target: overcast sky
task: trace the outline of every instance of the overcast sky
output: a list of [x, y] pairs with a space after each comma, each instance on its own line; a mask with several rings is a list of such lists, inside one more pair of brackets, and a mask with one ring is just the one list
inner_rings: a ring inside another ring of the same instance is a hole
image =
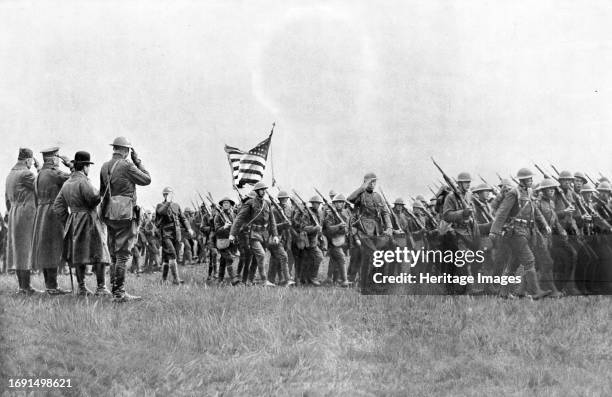
[[132, 1], [104, 2], [0, 2], [0, 129], [4, 138], [0, 150], [0, 166], [5, 176], [15, 162], [20, 145], [39, 150], [58, 143], [71, 158], [76, 150], [89, 150], [95, 162], [90, 177], [98, 187], [100, 165], [111, 157], [110, 141], [121, 135], [130, 138], [152, 176], [153, 183], [137, 192], [145, 208], [159, 202], [163, 186], [174, 186], [177, 201], [184, 205], [197, 196], [195, 190], [210, 191], [218, 198], [231, 193], [230, 171], [223, 148], [225, 143], [247, 150], [266, 137], [273, 121], [277, 122], [272, 146], [275, 177], [283, 188], [296, 187], [306, 199], [313, 194], [312, 186], [348, 193], [359, 185], [365, 172], [375, 171], [390, 199], [427, 192], [427, 184], [440, 178], [428, 157], [433, 156], [453, 175], [465, 170], [496, 182], [495, 171], [508, 175], [534, 159], [546, 165], [553, 161], [560, 168], [612, 175], [610, 152], [612, 115], [612, 1], [468, 1], [362, 1], [281, 1], [136, 2]]

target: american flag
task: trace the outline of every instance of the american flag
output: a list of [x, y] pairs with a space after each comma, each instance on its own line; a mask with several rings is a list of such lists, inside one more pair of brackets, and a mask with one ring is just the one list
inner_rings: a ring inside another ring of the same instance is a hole
[[236, 187], [241, 188], [248, 184], [254, 184], [260, 181], [263, 177], [272, 136], [271, 132], [269, 137], [247, 152], [245, 152], [237, 148], [225, 145], [225, 152], [227, 153], [229, 162], [232, 169], [232, 174]]

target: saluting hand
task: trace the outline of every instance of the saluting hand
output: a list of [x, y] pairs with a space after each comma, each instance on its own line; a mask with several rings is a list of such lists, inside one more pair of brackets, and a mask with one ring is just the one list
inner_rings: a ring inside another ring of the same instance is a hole
[[131, 158], [134, 163], [136, 164], [141, 160], [139, 160], [137, 152], [132, 148], [131, 153]]

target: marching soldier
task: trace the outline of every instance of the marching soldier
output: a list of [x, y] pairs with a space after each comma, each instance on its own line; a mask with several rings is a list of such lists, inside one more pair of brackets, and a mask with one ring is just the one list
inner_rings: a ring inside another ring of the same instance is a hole
[[[533, 299], [539, 299], [549, 295], [551, 290], [541, 290], [537, 277], [535, 267], [535, 258], [530, 243], [535, 233], [534, 229], [536, 220], [545, 226], [546, 236], [552, 231], [533, 201], [531, 187], [533, 180], [533, 174], [528, 168], [521, 168], [516, 175], [520, 185], [507, 192], [495, 216], [489, 236], [495, 247], [498, 242], [508, 244], [512, 251], [512, 260], [510, 272], [514, 273], [520, 265], [524, 266], [525, 272], [523, 281], [528, 287]], [[504, 227], [507, 230], [503, 236], [504, 240], [500, 241]]]
[[162, 192], [164, 201], [156, 206], [155, 220], [157, 228], [161, 236], [162, 248], [162, 283], [167, 281], [168, 272], [170, 272], [173, 278], [173, 284], [177, 285], [183, 283], [179, 275], [177, 261], [182, 239], [182, 233], [181, 226], [183, 226], [189, 235], [193, 234], [189, 224], [178, 204], [172, 201], [174, 190], [169, 187], [165, 187]]
[[[42, 270], [44, 276], [46, 291], [49, 295], [61, 295], [69, 292], [58, 287], [57, 280], [58, 268], [62, 268], [63, 226], [60, 220], [52, 210], [52, 206], [63, 184], [70, 177], [69, 173], [62, 172], [59, 168], [59, 147], [52, 147], [41, 152], [43, 156], [43, 165], [36, 178], [34, 184], [37, 200], [37, 205], [32, 248], [32, 270]], [[65, 166], [72, 169], [72, 165], [67, 157], [61, 157], [62, 162]]]
[[107, 244], [106, 228], [99, 218], [97, 207], [101, 200], [100, 194], [93, 186], [88, 177], [91, 162], [89, 152], [79, 151], [74, 156], [74, 171], [68, 180], [63, 185], [53, 204], [53, 211], [64, 225], [63, 234], [63, 257], [71, 266], [75, 268], [79, 295], [86, 296], [92, 295], [91, 291], [86, 288], [85, 281], [86, 264], [102, 270], [96, 272], [97, 285], [96, 296], [110, 295], [105, 285], [104, 264], [110, 263], [110, 256]]
[[279, 202], [279, 206], [283, 213], [282, 215], [276, 207], [272, 208], [274, 217], [277, 223], [277, 227], [280, 237], [280, 245], [287, 254], [286, 268], [281, 268], [282, 264], [278, 255], [271, 256], [269, 264], [268, 275], [268, 280], [274, 283], [277, 275], [281, 278], [280, 285], [292, 285], [296, 283], [291, 279], [290, 272], [293, 268], [294, 260], [291, 249], [292, 235], [292, 229], [290, 220], [293, 218], [293, 208], [288, 205], [289, 195], [284, 191], [280, 191], [277, 196]]
[[304, 244], [303, 250], [299, 259], [295, 264], [298, 268], [297, 272], [300, 276], [300, 282], [303, 284], [309, 284], [313, 286], [320, 286], [321, 284], [318, 280], [319, 267], [323, 260], [323, 253], [321, 249], [321, 234], [322, 230], [321, 225], [320, 206], [322, 201], [318, 196], [314, 196], [310, 200], [311, 207], [305, 206], [297, 213], [293, 224], [296, 232]]
[[373, 293], [373, 283], [372, 272], [373, 254], [375, 250], [390, 246], [392, 233], [392, 226], [389, 212], [383, 202], [382, 197], [374, 190], [377, 180], [375, 173], [367, 173], [364, 177], [363, 184], [356, 190], [348, 196], [347, 200], [354, 205], [356, 219], [355, 225], [357, 229], [357, 234], [361, 245], [360, 282], [361, 293]]
[[32, 240], [36, 210], [35, 183], [35, 175], [30, 169], [34, 164], [38, 169], [37, 162], [33, 156], [33, 150], [26, 148], [20, 148], [17, 162], [7, 176], [5, 189], [6, 207], [8, 211], [7, 252], [6, 260], [8, 268], [16, 271], [19, 287], [18, 293], [31, 294], [41, 292], [33, 288], [30, 283], [31, 255]]
[[[229, 236], [230, 243], [235, 241], [242, 227], [246, 226], [250, 228], [250, 247], [257, 262], [257, 267], [263, 286], [276, 286], [267, 280], [267, 275], [265, 271], [265, 253], [264, 246], [271, 236], [272, 245], [278, 246], [280, 240], [278, 234], [275, 220], [271, 212], [271, 205], [264, 198], [268, 186], [264, 182], [259, 182], [254, 185], [253, 191], [257, 195], [243, 204], [231, 228]], [[283, 262], [287, 262], [286, 253], [282, 252], [285, 256]]]
[[232, 285], [236, 285], [240, 283], [240, 279], [237, 270], [238, 264], [240, 259], [237, 245], [229, 242], [229, 233], [233, 222], [235, 218], [235, 214], [233, 210], [235, 202], [227, 197], [225, 197], [219, 201], [219, 205], [223, 213], [216, 213], [214, 219], [214, 224], [216, 243], [220, 256], [220, 268], [225, 271], [220, 270], [219, 282], [222, 282], [224, 271], [228, 273]]
[[[349, 286], [347, 274], [347, 263], [345, 251], [347, 244], [348, 227], [350, 218], [350, 214], [346, 212], [344, 207], [346, 202], [345, 198], [342, 194], [338, 194], [332, 200], [331, 205], [335, 206], [335, 212], [330, 208], [326, 213], [323, 222], [323, 231], [327, 234], [327, 238], [330, 243], [329, 248], [329, 265], [328, 276], [333, 282], [334, 273], [338, 273], [338, 279], [341, 287], [345, 288]], [[340, 220], [336, 215], [340, 215]]]
[[555, 282], [559, 277], [559, 269], [555, 269], [555, 264], [559, 262], [554, 258], [571, 252], [571, 247], [568, 247], [568, 234], [560, 223], [555, 212], [555, 203], [554, 199], [558, 183], [551, 179], [546, 178], [539, 184], [539, 190], [541, 195], [540, 199], [536, 201], [537, 207], [552, 230], [552, 235], [545, 234], [541, 237], [545, 240], [534, 252], [540, 272], [541, 283], [545, 283], [546, 288], [550, 288], [552, 292], [551, 297], [560, 297], [564, 294], [558, 290]]
[[[443, 238], [446, 249], [454, 251], [478, 250], [480, 247], [480, 233], [475, 233], [475, 228], [473, 224], [476, 220], [474, 214], [472, 195], [470, 191], [471, 177], [469, 173], [465, 172], [458, 173], [457, 181], [458, 195], [453, 192], [451, 192], [445, 196], [442, 212], [442, 219], [446, 222], [452, 225], [452, 231], [445, 234]], [[453, 275], [468, 275], [468, 270], [465, 266], [461, 267], [457, 267], [454, 263], [445, 263], [443, 267], [443, 272]], [[452, 294], [460, 294], [465, 293], [468, 287], [455, 284], [446, 284], [447, 291]], [[461, 203], [467, 203], [467, 208]]]
[[[139, 225], [140, 209], [137, 205], [136, 185], [145, 186], [151, 183], [149, 172], [145, 169], [135, 150], [127, 139], [123, 137], [118, 137], [112, 142], [113, 152], [112, 159], [103, 164], [100, 175], [100, 189], [103, 193], [102, 204], [104, 221], [108, 228], [109, 245], [112, 261], [110, 272], [112, 292], [117, 302], [121, 302], [142, 299], [137, 296], [133, 296], [125, 292], [125, 282], [126, 268], [132, 257], [132, 249], [136, 241]], [[131, 162], [126, 160], [131, 151]]]

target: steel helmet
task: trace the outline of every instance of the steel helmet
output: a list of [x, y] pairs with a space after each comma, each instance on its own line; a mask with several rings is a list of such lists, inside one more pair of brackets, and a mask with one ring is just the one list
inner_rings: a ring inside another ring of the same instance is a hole
[[510, 187], [512, 186], [512, 182], [508, 179], [506, 178], [502, 178], [500, 181], [499, 185], [498, 185], [500, 188], [506, 186], [506, 187]]
[[397, 198], [394, 202], [393, 204], [396, 205], [405, 205], [405, 203], [403, 199], [401, 198]]
[[559, 180], [567, 179], [569, 180], [573, 180], [574, 178], [571, 173], [572, 172], [568, 171], [564, 170], [565, 171], [561, 171], [558, 177]]
[[377, 177], [374, 172], [369, 172], [364, 175], [364, 180], [373, 179], [377, 179]]
[[193, 212], [191, 208], [190, 207], [186, 207], [184, 210], [185, 213], [191, 213]]
[[341, 194], [338, 194], [333, 197], [332, 202], [346, 202], [345, 196]]
[[472, 180], [471, 175], [467, 172], [463, 172], [459, 173], [457, 178], [457, 182], [471, 182]]
[[255, 198], [257, 197], [257, 193], [256, 195], [255, 191], [252, 191], [248, 193], [247, 196], [249, 198]]
[[[573, 179], [580, 179], [586, 184], [588, 182], [585, 176], [582, 172], [575, 172], [573, 177], [575, 178]], [[581, 191], [582, 193], [582, 190]]]
[[311, 203], [321, 203], [323, 202], [319, 196], [312, 196], [309, 201]]
[[422, 202], [417, 200], [417, 201], [414, 202], [412, 206], [414, 207], [412, 208], [419, 208], [423, 209], [425, 208], [423, 203]]
[[606, 177], [602, 177], [597, 181], [600, 182], [608, 182], [609, 184], [610, 180]]
[[165, 187], [162, 192], [163, 195], [167, 194], [172, 193], [174, 192], [173, 188], [169, 187]]
[[112, 146], [117, 146], [121, 147], [132, 148], [132, 146], [128, 139], [124, 137], [116, 137], [111, 145]]
[[284, 198], [288, 198], [290, 197], [288, 193], [285, 191], [279, 191], [278, 195], [277, 196], [278, 199]]
[[542, 182], [539, 185], [538, 189], [541, 190], [551, 188], [555, 188], [559, 186], [559, 183], [552, 179], [548, 178], [544, 178]]
[[493, 189], [488, 185], [484, 183], [477, 185], [476, 187], [472, 189], [472, 192], [477, 193], [477, 192], [486, 191], [492, 191]]
[[598, 185], [597, 190], [599, 191], [603, 191], [612, 192], [612, 185], [608, 182], [602, 182]]
[[589, 183], [585, 183], [581, 188], [580, 193], [591, 192], [597, 192], [593, 186]]
[[333, 198], [334, 197], [338, 194], [332, 189], [333, 190], [330, 190], [328, 195]]
[[230, 198], [226, 196], [227, 197], [224, 197], [219, 201], [219, 205], [222, 206], [223, 202], [226, 201], [230, 202], [230, 203], [233, 207], [235, 204], [235, 202]]
[[253, 188], [253, 191], [255, 191], [263, 189], [267, 189], [268, 187], [265, 183], [260, 181], [255, 184]]
[[416, 198], [416, 200], [424, 202], [426, 202], [425, 198], [421, 195], [417, 195]]
[[534, 175], [532, 171], [528, 168], [521, 168], [517, 173], [517, 179], [520, 180], [524, 179], [533, 178]]

